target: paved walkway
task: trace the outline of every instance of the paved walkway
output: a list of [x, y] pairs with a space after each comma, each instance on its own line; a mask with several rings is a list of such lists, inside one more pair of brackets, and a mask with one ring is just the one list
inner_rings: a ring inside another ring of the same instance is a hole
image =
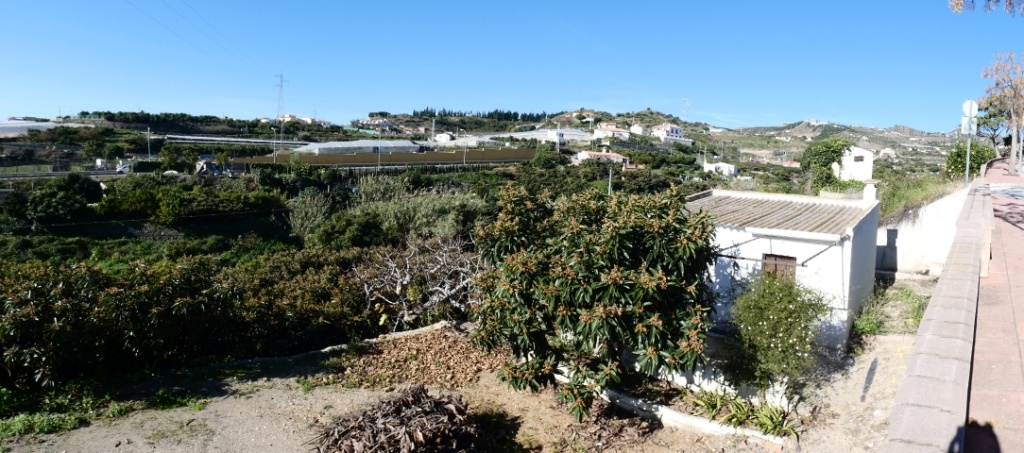
[[979, 424], [969, 426], [966, 433], [965, 452], [1024, 452], [1024, 177], [1007, 175], [1008, 166], [1006, 160], [997, 163], [986, 175], [990, 183], [995, 221], [992, 238], [992, 257], [989, 276], [981, 278], [968, 413], [970, 419]]

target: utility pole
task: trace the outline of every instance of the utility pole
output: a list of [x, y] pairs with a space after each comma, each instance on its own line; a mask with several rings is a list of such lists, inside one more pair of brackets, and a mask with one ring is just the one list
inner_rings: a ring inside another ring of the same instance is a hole
[[965, 164], [965, 183], [969, 183], [971, 138], [977, 129], [977, 120], [976, 116], [978, 111], [978, 104], [972, 100], [966, 100], [962, 106], [964, 116], [962, 117], [961, 132], [967, 134], [967, 144]]
[[279, 133], [283, 135], [284, 125], [282, 120], [283, 110], [283, 88], [285, 83], [288, 82], [284, 79], [283, 70], [278, 75], [279, 83], [276, 85], [279, 89], [279, 94], [276, 120], [279, 122], [279, 131], [275, 131], [272, 127], [272, 131], [276, 132], [272, 138], [273, 144], [273, 150], [274, 162], [276, 165], [277, 146], [276, 148], [277, 137], [276, 133]]
[[150, 146], [151, 134], [150, 127], [147, 127], [147, 142], [148, 160], [152, 162], [151, 144]]
[[608, 195], [611, 196], [613, 192], [612, 187], [612, 173], [613, 171], [611, 167], [609, 167], [608, 184]]

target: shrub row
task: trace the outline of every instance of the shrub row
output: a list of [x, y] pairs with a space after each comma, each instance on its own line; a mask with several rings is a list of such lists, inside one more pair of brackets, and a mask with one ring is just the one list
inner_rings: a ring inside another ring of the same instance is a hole
[[231, 267], [211, 256], [188, 257], [149, 265], [141, 263], [110, 273], [97, 266], [82, 264], [52, 266], [36, 261], [21, 263], [0, 262], [0, 333], [0, 349], [3, 353], [0, 387], [25, 393], [82, 379], [104, 379], [131, 372], [164, 369], [196, 362], [255, 356], [288, 354], [377, 334], [382, 328], [376, 321], [381, 312], [368, 313], [358, 286], [348, 275], [356, 253], [314, 251], [285, 251]]

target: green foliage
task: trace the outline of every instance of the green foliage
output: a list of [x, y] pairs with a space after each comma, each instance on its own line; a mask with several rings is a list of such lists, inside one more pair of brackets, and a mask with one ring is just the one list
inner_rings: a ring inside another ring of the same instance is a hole
[[337, 250], [344, 250], [354, 247], [365, 247], [377, 245], [394, 244], [398, 243], [398, 236], [395, 231], [385, 230], [382, 219], [378, 213], [367, 211], [360, 212], [346, 211], [336, 213], [321, 225], [307, 240], [307, 247], [319, 247]]
[[45, 225], [69, 223], [75, 220], [80, 220], [90, 212], [85, 198], [76, 192], [62, 191], [52, 187], [45, 186], [33, 191], [28, 201], [26, 216], [31, 220]]
[[781, 408], [768, 405], [763, 405], [758, 408], [756, 415], [755, 424], [762, 433], [780, 437], [793, 436], [799, 440], [799, 433], [796, 429], [795, 423], [791, 418], [789, 413]]
[[722, 423], [729, 426], [740, 427], [744, 426], [755, 419], [757, 413], [755, 406], [748, 401], [738, 398], [736, 398], [728, 403], [728, 414], [724, 415], [721, 420]]
[[804, 152], [801, 161], [801, 170], [806, 171], [819, 167], [831, 171], [831, 164], [837, 162], [841, 162], [842, 156], [854, 143], [841, 138], [832, 137], [830, 138], [818, 139], [811, 143]]
[[20, 414], [10, 418], [0, 420], [0, 438], [6, 438], [31, 434], [49, 434], [62, 432], [77, 428], [85, 421], [82, 416], [75, 414], [57, 414], [36, 413], [32, 414]]
[[97, 205], [96, 212], [104, 218], [131, 220], [148, 220], [161, 225], [175, 226], [218, 222], [229, 216], [255, 214], [265, 215], [286, 211], [282, 195], [259, 190], [250, 190], [249, 186], [224, 184], [219, 186], [204, 185], [195, 180], [149, 175], [126, 177], [110, 184], [105, 198]]
[[332, 209], [332, 201], [326, 196], [313, 188], [304, 192], [299, 196], [287, 202], [290, 211], [288, 219], [292, 229], [292, 233], [305, 241], [328, 219]]
[[828, 310], [823, 295], [796, 282], [793, 277], [772, 272], [764, 272], [752, 282], [744, 293], [737, 298], [731, 312], [741, 349], [729, 359], [738, 362], [739, 379], [753, 383], [764, 390], [776, 383], [788, 384], [792, 388], [814, 362], [816, 349], [815, 342], [821, 318]]
[[479, 344], [490, 348], [508, 345], [516, 358], [504, 366], [498, 375], [514, 388], [534, 390], [553, 383], [557, 367], [564, 366], [568, 383], [558, 386], [558, 394], [578, 420], [586, 414], [598, 389], [619, 381], [621, 374], [632, 371], [620, 363], [624, 353], [634, 353], [640, 372], [677, 371], [703, 361], [704, 339], [708, 326], [707, 273], [714, 256], [714, 228], [707, 213], [689, 213], [678, 188], [654, 195], [619, 195], [611, 197], [590, 192], [553, 199], [548, 195], [534, 196], [521, 187], [511, 185], [502, 190], [495, 222], [476, 231], [478, 249], [485, 261], [496, 267], [477, 278], [482, 300], [473, 313], [480, 326], [474, 337]]
[[701, 390], [697, 396], [694, 402], [697, 406], [704, 410], [709, 420], [714, 420], [722, 410], [729, 406], [731, 402], [729, 396], [725, 394], [711, 391]]
[[[913, 175], [905, 174], [901, 176], [883, 179], [879, 185], [880, 216], [882, 223], [901, 217], [903, 213], [911, 212], [915, 209], [931, 202], [952, 192], [957, 186], [943, 177], [928, 175]], [[961, 178], [963, 168], [961, 167]]]
[[[948, 178], [954, 180], [962, 179], [965, 174], [967, 147], [965, 142], [958, 142], [952, 151], [947, 155], [945, 173]], [[970, 155], [970, 173], [971, 177], [977, 176], [981, 165], [997, 157], [994, 150], [990, 146], [974, 141], [971, 146]]]
[[447, 193], [437, 194], [423, 193], [409, 196], [400, 200], [363, 203], [351, 209], [351, 215], [356, 218], [375, 219], [379, 220], [381, 229], [400, 238], [415, 237], [441, 237], [458, 236], [467, 232], [484, 208], [484, 202], [472, 194]]
[[0, 325], [5, 334], [0, 340], [5, 373], [0, 378], [0, 387], [28, 391], [84, 378], [102, 378], [111, 373], [123, 374], [142, 369], [162, 369], [195, 361], [244, 356], [291, 353], [362, 337], [380, 329], [363, 312], [363, 298], [347, 275], [352, 255], [318, 252], [283, 252], [227, 268], [211, 257], [181, 257], [174, 262], [140, 263], [111, 275], [92, 265], [49, 265], [33, 261], [20, 264], [0, 262], [0, 297], [5, 300]]

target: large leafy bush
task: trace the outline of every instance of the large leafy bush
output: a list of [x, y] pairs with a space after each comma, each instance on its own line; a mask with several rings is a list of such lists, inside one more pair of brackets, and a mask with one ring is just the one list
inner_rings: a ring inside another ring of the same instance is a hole
[[600, 388], [616, 382], [628, 369], [622, 362], [625, 353], [635, 353], [640, 370], [649, 373], [690, 367], [703, 360], [704, 340], [708, 324], [707, 282], [708, 268], [714, 256], [712, 219], [705, 213], [688, 213], [680, 189], [674, 188], [660, 194], [608, 196], [591, 192], [554, 199], [547, 195], [532, 196], [524, 188], [508, 185], [501, 193], [497, 218], [491, 225], [477, 230], [478, 251], [495, 268], [482, 274], [478, 281], [482, 299], [474, 314], [480, 325], [475, 339], [485, 347], [510, 346], [516, 358], [504, 366], [499, 376], [516, 389], [536, 389], [553, 383], [560, 366], [568, 380], [557, 392], [578, 419], [584, 416]]
[[731, 311], [732, 321], [736, 328], [740, 348], [731, 357], [740, 379], [753, 383], [763, 389], [775, 384], [785, 384], [793, 388], [816, 359], [816, 337], [820, 329], [821, 318], [827, 311], [827, 305], [823, 295], [796, 282], [793, 276], [771, 272], [764, 272], [754, 279], [744, 293], [737, 298]]

